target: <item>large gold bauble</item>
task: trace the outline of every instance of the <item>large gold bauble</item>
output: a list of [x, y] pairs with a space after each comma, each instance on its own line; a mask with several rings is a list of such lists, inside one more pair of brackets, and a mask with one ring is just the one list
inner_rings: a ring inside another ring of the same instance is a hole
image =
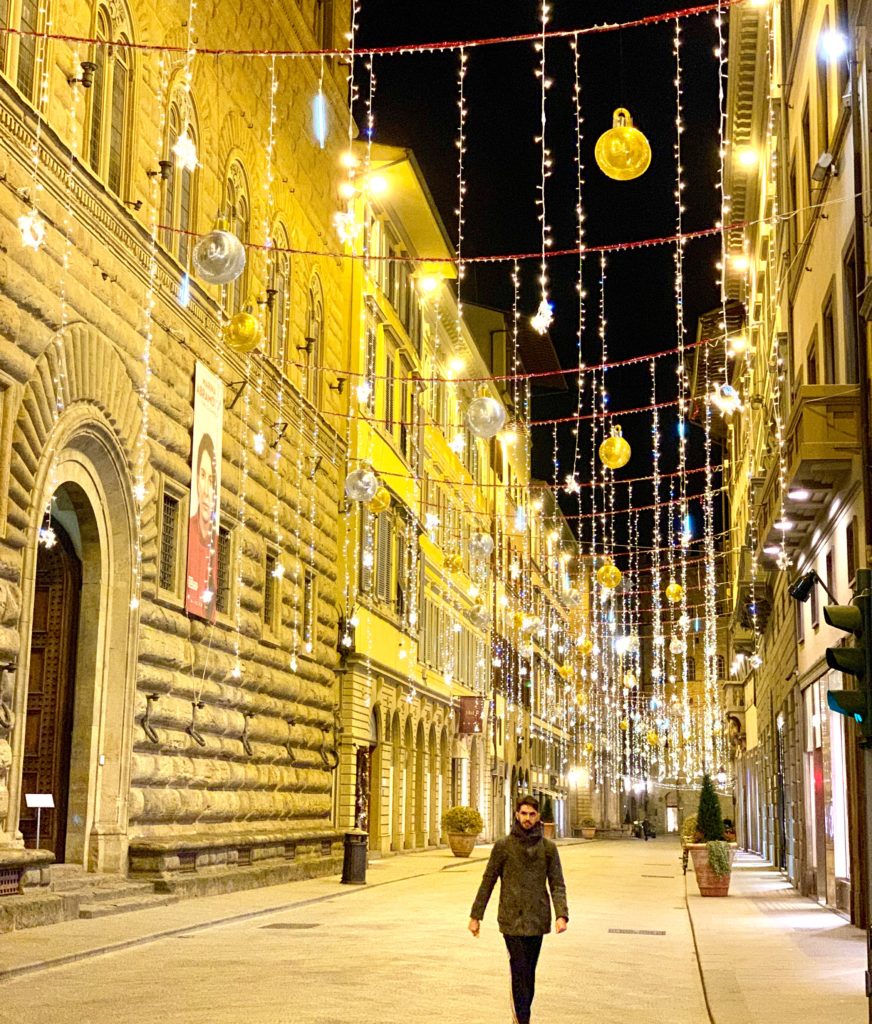
[[671, 604], [675, 604], [681, 601], [684, 594], [684, 590], [682, 585], [674, 581], [671, 581], [665, 590], [665, 594], [667, 601]]
[[523, 628], [525, 621], [526, 617], [523, 612], [518, 611], [513, 614], [513, 623], [515, 628], [519, 630]]
[[461, 570], [463, 565], [463, 561], [462, 557], [459, 553], [452, 551], [445, 553], [443, 563], [445, 570], [451, 572], [456, 572]]
[[621, 582], [622, 576], [621, 572], [609, 558], [597, 571], [597, 579], [602, 587], [609, 590], [617, 588]]
[[629, 723], [627, 719], [622, 719], [619, 724], [619, 728], [623, 731], [627, 731], [629, 727]]
[[639, 177], [647, 170], [651, 161], [651, 149], [647, 139], [642, 132], [633, 126], [632, 117], [625, 108], [617, 108], [613, 116], [613, 126], [599, 137], [595, 149], [595, 159], [601, 171], [607, 176], [615, 180], [626, 181]]
[[594, 745], [593, 743], [588, 741], [585, 745], [585, 750], [589, 753], [591, 753], [594, 749]]
[[647, 740], [650, 746], [654, 747], [658, 746], [660, 741], [658, 733], [653, 729], [648, 731], [647, 736]]
[[260, 321], [248, 308], [233, 315], [224, 329], [224, 340], [227, 346], [236, 353], [244, 354], [255, 350], [264, 338]]
[[561, 678], [565, 680], [569, 679], [573, 673], [573, 668], [570, 664], [565, 664], [558, 667], [557, 671]]
[[618, 424], [612, 428], [611, 435], [602, 442], [599, 448], [599, 458], [608, 469], [615, 470], [622, 468], [629, 462], [632, 453], [630, 445], [622, 436], [622, 428]]
[[586, 656], [592, 653], [594, 645], [592, 639], [588, 637], [583, 637], [578, 646], [581, 654]]
[[368, 509], [372, 514], [377, 515], [385, 511], [390, 507], [391, 501], [390, 492], [384, 487], [379, 487], [372, 499], [367, 504]]

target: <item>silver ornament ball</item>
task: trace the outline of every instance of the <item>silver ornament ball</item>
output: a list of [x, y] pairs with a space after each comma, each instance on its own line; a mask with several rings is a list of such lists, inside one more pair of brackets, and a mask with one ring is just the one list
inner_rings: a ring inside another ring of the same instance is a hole
[[379, 487], [379, 479], [370, 467], [363, 467], [349, 473], [345, 481], [345, 491], [346, 497], [353, 501], [368, 502], [374, 497]]
[[246, 262], [245, 247], [233, 233], [219, 228], [208, 233], [197, 242], [193, 250], [192, 259], [195, 274], [208, 284], [227, 284], [236, 280], [243, 272]]
[[469, 404], [466, 414], [466, 423], [471, 432], [477, 437], [483, 439], [489, 439], [495, 436], [503, 427], [506, 421], [506, 411], [501, 402], [491, 396], [482, 396], [475, 399]]
[[472, 535], [469, 542], [469, 550], [471, 555], [475, 558], [486, 559], [490, 557], [494, 550], [494, 540], [489, 534], [476, 532]]

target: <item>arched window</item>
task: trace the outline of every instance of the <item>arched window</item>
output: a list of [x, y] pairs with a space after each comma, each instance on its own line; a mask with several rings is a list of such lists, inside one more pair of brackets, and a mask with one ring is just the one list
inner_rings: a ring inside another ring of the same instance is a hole
[[[93, 60], [96, 66], [90, 94], [89, 124], [87, 138], [89, 164], [95, 172], [105, 178], [108, 187], [118, 195], [122, 190], [130, 97], [130, 53], [127, 46], [112, 46], [107, 43], [112, 37], [112, 24], [107, 8], [100, 6], [97, 11], [94, 37], [99, 41], [95, 46]], [[118, 37], [125, 43], [128, 38], [123, 33]]]
[[306, 397], [314, 404], [318, 405], [317, 371], [320, 357], [323, 332], [323, 297], [320, 281], [315, 274], [310, 283], [307, 306], [305, 346], [300, 351], [306, 362], [304, 388]]
[[[165, 158], [171, 165], [168, 179], [165, 184], [163, 223], [174, 230], [165, 231], [164, 244], [183, 266], [187, 267], [191, 242], [189, 232], [194, 228], [195, 172], [179, 166], [174, 157], [173, 149], [180, 135], [186, 131], [197, 145], [197, 135], [191, 115], [186, 118], [182, 115], [183, 104], [175, 98], [170, 106], [167, 123], [167, 133]], [[190, 110], [190, 98], [184, 101]]]
[[[231, 165], [226, 184], [226, 199], [225, 206], [231, 230], [244, 245], [248, 245], [250, 228], [250, 208], [247, 185], [242, 167], [237, 161]], [[237, 311], [241, 309], [248, 297], [249, 266], [247, 261], [245, 270], [228, 289], [228, 300], [231, 311]]]
[[272, 300], [271, 327], [269, 343], [269, 355], [279, 366], [283, 373], [289, 356], [287, 343], [291, 316], [292, 268], [287, 231], [283, 227], [279, 227], [276, 232], [274, 243], [276, 251], [273, 256], [272, 273]]

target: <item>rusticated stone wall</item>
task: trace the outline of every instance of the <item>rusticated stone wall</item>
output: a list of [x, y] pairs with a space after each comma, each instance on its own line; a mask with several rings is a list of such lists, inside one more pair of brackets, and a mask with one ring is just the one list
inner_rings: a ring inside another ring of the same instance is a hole
[[[294, 256], [286, 372], [262, 355], [238, 357], [220, 343], [220, 288], [202, 288], [192, 277], [190, 306], [181, 309], [175, 297], [182, 268], [159, 245], [148, 385], [146, 496], [137, 522], [133, 484], [142, 423], [150, 206], [158, 122], [156, 57], [136, 55], [123, 195], [112, 195], [97, 175], [68, 157], [71, 50], [55, 42], [50, 47], [50, 106], [41, 129], [39, 209], [48, 226], [45, 245], [37, 252], [22, 248], [16, 219], [25, 211], [34, 128], [33, 108], [0, 77], [0, 555], [0, 660], [17, 666], [0, 684], [0, 814], [0, 846], [16, 844], [37, 533], [52, 486], [69, 482], [89, 498], [78, 511], [82, 531], [94, 540], [83, 558], [104, 594], [80, 625], [72, 780], [79, 780], [85, 831], [73, 851], [91, 866], [124, 871], [129, 851], [138, 868], [170, 870], [193, 851], [196, 866], [237, 863], [239, 849], [254, 848], [253, 857], [285, 857], [300, 840], [304, 859], [335, 854], [331, 817], [337, 694], [335, 670], [340, 556], [336, 527], [346, 451], [340, 429], [347, 396], [330, 389], [323, 368], [347, 366], [349, 274], [339, 259]], [[268, 84], [263, 61], [196, 62], [192, 92], [200, 138], [196, 230], [208, 231], [222, 202], [224, 176], [232, 159], [241, 161], [249, 180], [253, 239], [260, 240], [264, 220], [288, 224], [293, 245], [311, 252], [338, 247], [332, 228], [343, 121], [342, 68], [326, 76], [333, 136], [324, 152], [311, 143], [309, 121], [317, 71], [300, 60], [280, 64], [281, 130], [276, 139], [272, 201], [265, 193]], [[221, 490], [222, 524], [231, 530], [229, 610], [212, 626], [184, 614], [182, 570], [175, 589], [158, 587], [163, 492], [180, 498], [180, 533], [187, 525], [195, 362], [206, 363], [226, 384]], [[232, 38], [235, 46], [313, 47], [308, 8], [293, 3], [269, 10], [218, 4], [198, 33], [201, 46]], [[302, 398], [299, 347], [308, 333], [306, 299], [314, 275], [324, 297], [323, 347], [318, 356], [318, 405]], [[135, 40], [175, 42], [188, 7], [140, 5], [130, 13]], [[266, 549], [276, 544], [286, 574], [277, 586], [280, 610], [275, 630], [263, 621]], [[305, 567], [318, 578], [310, 652], [305, 652], [300, 622]], [[91, 4], [65, 3], [55, 22], [71, 35], [90, 34]], [[251, 295], [263, 298], [268, 281], [265, 259], [250, 250]], [[131, 609], [137, 543], [142, 553], [142, 600]], [[260, 458], [251, 447], [257, 430], [279, 441]], [[79, 108], [79, 135], [87, 127], [85, 102]]]

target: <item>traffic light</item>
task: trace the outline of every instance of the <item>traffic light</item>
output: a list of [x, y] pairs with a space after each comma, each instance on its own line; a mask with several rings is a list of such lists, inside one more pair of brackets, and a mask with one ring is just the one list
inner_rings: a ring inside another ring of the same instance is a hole
[[861, 747], [872, 747], [872, 592], [872, 569], [857, 570], [853, 602], [850, 606], [834, 605], [824, 607], [824, 618], [828, 624], [853, 635], [855, 639], [854, 647], [832, 647], [826, 649], [826, 662], [829, 667], [856, 678], [857, 690], [829, 690], [827, 697], [829, 709], [852, 718], [858, 723], [861, 735]]

